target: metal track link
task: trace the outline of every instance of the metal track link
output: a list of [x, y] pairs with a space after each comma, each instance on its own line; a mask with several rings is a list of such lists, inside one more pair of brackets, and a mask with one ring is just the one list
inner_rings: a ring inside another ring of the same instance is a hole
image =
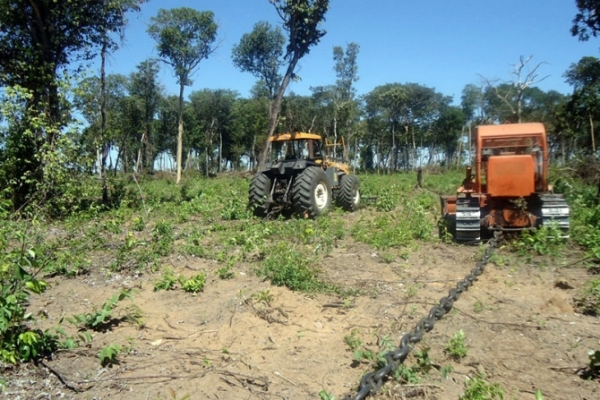
[[568, 205], [562, 195], [558, 194], [547, 194], [539, 196], [542, 202], [542, 225], [556, 224], [559, 229], [565, 233], [560, 237], [569, 238], [570, 221], [569, 214], [570, 214]]
[[479, 199], [475, 197], [460, 197], [457, 199], [456, 210], [456, 240], [460, 242], [477, 242], [481, 240], [480, 210]]

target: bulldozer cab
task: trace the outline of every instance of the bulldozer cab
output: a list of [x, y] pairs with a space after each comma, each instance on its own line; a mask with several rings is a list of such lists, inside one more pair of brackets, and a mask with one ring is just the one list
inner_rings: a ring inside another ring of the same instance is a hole
[[535, 123], [522, 124], [479, 126], [477, 130], [477, 161], [474, 191], [499, 196], [527, 196], [535, 192], [544, 192], [548, 190], [547, 175], [547, 161], [546, 136], [543, 124]]

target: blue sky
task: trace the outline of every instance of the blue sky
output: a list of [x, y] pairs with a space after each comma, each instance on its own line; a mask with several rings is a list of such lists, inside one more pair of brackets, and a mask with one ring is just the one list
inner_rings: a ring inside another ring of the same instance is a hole
[[[532, 68], [543, 62], [538, 70], [540, 77], [549, 76], [537, 85], [542, 89], [568, 93], [572, 90], [564, 81], [563, 75], [569, 66], [585, 56], [599, 57], [600, 39], [581, 42], [570, 34], [571, 23], [577, 11], [574, 0], [369, 0], [332, 0], [324, 24], [327, 34], [300, 62], [298, 74], [303, 80], [291, 84], [289, 91], [308, 96], [311, 86], [334, 84], [336, 78], [333, 69], [333, 47], [353, 42], [359, 44], [358, 67], [359, 80], [355, 85], [359, 95], [366, 94], [377, 86], [385, 84], [414, 82], [431, 87], [446, 95], [454, 96], [455, 103], [460, 103], [460, 94], [466, 83], [482, 84], [480, 75], [491, 80], [509, 81], [514, 77], [511, 73], [520, 56], [534, 56], [528, 65]], [[274, 25], [282, 23], [273, 6], [266, 0], [151, 0], [142, 6], [142, 13], [130, 15], [125, 40], [120, 49], [111, 55], [107, 67], [107, 73], [130, 74], [140, 62], [157, 55], [154, 42], [146, 32], [150, 18], [156, 15], [159, 8], [190, 7], [214, 12], [221, 44], [216, 53], [201, 62], [191, 87], [186, 87], [186, 94], [203, 89], [232, 89], [247, 97], [256, 80], [251, 74], [239, 72], [231, 63], [231, 47], [238, 43], [242, 35], [251, 31], [257, 21], [267, 21]], [[159, 77], [168, 94], [178, 94], [178, 88], [169, 68], [164, 64]]]

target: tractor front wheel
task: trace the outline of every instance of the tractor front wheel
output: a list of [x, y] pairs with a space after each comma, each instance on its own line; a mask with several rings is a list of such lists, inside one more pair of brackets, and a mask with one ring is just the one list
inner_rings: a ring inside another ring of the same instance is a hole
[[254, 214], [258, 217], [264, 217], [268, 214], [270, 206], [269, 200], [272, 183], [271, 179], [266, 173], [257, 173], [252, 178], [249, 189], [249, 205], [253, 210]]
[[331, 184], [326, 174], [321, 168], [315, 167], [309, 167], [297, 177], [293, 185], [292, 192], [292, 200], [296, 213], [305, 218], [313, 218], [327, 213], [331, 207], [332, 197], [332, 191]]
[[360, 183], [359, 178], [355, 175], [343, 175], [341, 178], [340, 188], [337, 195], [337, 201], [338, 205], [346, 211], [350, 211], [352, 212], [358, 210], [360, 203]]

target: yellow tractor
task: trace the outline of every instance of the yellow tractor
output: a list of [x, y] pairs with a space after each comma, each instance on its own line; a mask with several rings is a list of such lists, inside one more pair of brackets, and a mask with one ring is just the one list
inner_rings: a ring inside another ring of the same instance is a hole
[[344, 140], [338, 143], [331, 143], [316, 134], [300, 132], [292, 132], [270, 136], [270, 147], [271, 161], [265, 163], [264, 167], [253, 176], [249, 189], [249, 205], [257, 216], [264, 217], [273, 212], [280, 212], [288, 208], [304, 218], [313, 218], [328, 212], [333, 202], [347, 211], [356, 211], [360, 205], [360, 183], [357, 176], [351, 174], [348, 164], [342, 161], [346, 155]]

